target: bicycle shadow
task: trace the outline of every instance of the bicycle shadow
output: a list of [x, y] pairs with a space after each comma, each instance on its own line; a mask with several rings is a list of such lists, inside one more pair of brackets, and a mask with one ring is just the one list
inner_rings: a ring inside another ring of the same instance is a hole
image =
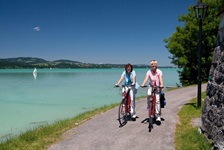
[[[164, 118], [161, 118], [161, 121], [156, 121], [156, 119], [154, 117], [153, 120], [152, 124], [155, 124], [159, 126], [161, 125], [162, 121], [166, 121], [165, 120]], [[149, 123], [149, 118], [145, 118], [145, 119], [140, 122], [143, 123], [145, 123], [143, 124]]]

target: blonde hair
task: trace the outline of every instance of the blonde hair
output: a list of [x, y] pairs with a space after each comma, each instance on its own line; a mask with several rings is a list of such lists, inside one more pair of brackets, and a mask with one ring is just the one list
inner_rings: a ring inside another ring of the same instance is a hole
[[151, 60], [150, 65], [155, 64], [157, 65], [158, 64], [156, 60]]

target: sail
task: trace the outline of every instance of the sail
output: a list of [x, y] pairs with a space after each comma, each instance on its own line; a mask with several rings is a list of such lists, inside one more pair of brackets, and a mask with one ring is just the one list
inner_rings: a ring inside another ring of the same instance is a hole
[[34, 67], [33, 74], [37, 74], [37, 69], [35, 68]]

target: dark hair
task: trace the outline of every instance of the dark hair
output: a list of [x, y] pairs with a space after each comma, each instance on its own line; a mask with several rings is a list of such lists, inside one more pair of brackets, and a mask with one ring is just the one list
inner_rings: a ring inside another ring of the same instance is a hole
[[129, 66], [130, 68], [131, 66], [131, 73], [133, 69], [133, 66], [129, 63], [125, 65], [125, 72]]

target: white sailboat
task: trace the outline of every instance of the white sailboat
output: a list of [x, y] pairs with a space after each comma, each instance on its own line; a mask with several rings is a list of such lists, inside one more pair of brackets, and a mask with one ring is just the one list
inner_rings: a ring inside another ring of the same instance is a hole
[[38, 78], [37, 77], [37, 69], [35, 68], [34, 67], [33, 74], [34, 79]]
[[35, 68], [34, 67], [33, 74], [37, 74], [37, 69]]

